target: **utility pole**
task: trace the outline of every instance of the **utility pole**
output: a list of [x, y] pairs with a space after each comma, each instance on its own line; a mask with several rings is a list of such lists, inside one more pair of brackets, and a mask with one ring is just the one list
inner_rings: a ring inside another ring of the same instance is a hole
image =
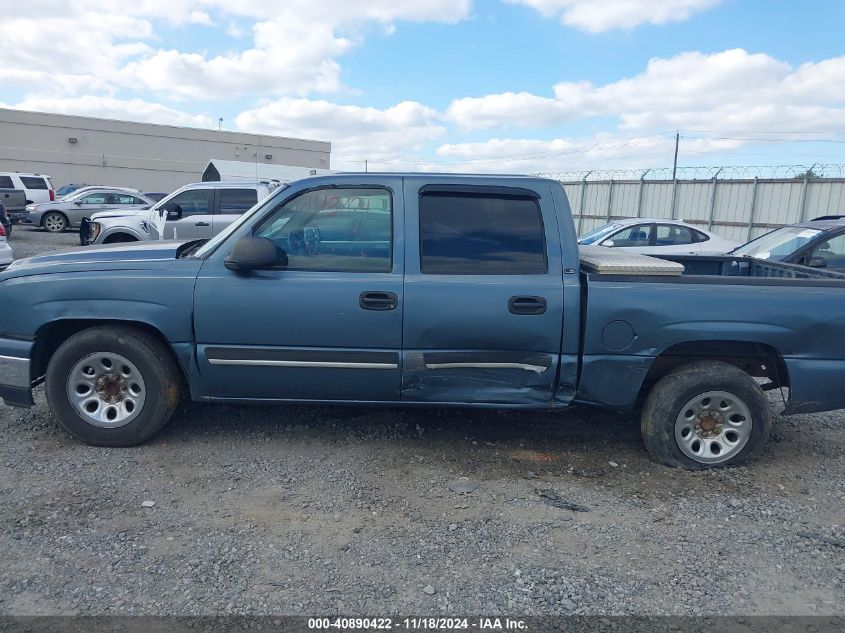
[[673, 168], [672, 180], [674, 181], [676, 178], [677, 163], [679, 144], [679, 131], [676, 132]]
[[218, 131], [222, 131], [221, 130], [223, 119], [223, 117], [219, 117], [218, 120]]
[[364, 160], [365, 166], [365, 173], [368, 172], [368, 159], [366, 159]]

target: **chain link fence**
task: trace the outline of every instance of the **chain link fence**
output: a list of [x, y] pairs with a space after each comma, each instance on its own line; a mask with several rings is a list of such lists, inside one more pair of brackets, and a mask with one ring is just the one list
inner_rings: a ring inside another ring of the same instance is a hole
[[579, 234], [583, 234], [595, 227], [615, 219], [636, 217], [666, 219], [679, 219], [715, 232], [730, 240], [743, 242], [783, 225], [798, 223], [824, 215], [845, 215], [845, 164], [813, 165], [703, 167], [678, 167], [673, 180], [671, 168], [546, 173], [540, 175], [561, 180], [568, 196]]

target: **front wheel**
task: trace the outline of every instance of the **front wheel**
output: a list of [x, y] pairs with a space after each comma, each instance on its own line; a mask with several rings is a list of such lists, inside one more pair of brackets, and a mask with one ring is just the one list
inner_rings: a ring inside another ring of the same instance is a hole
[[52, 212], [45, 215], [42, 221], [42, 224], [46, 231], [54, 233], [59, 233], [65, 231], [68, 226], [68, 222], [66, 217], [62, 213]]
[[740, 465], [758, 457], [765, 448], [771, 429], [771, 415], [764, 393], [752, 377], [733, 365], [718, 361], [703, 361], [688, 364], [663, 377], [652, 389], [646, 400], [641, 419], [641, 430], [646, 447], [654, 458], [665, 465], [693, 470]]
[[62, 426], [74, 436], [86, 443], [101, 446], [131, 446], [141, 443], [153, 435], [169, 421], [179, 400], [180, 371], [171, 353], [164, 343], [144, 331], [129, 327], [108, 326], [88, 329], [72, 336], [59, 347], [48, 364], [45, 381], [48, 404]]

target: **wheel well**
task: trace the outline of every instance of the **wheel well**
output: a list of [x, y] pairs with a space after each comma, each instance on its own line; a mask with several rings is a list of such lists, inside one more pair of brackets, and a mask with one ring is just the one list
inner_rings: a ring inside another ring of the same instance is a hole
[[684, 342], [670, 347], [656, 357], [643, 382], [640, 391], [640, 398], [644, 397], [655, 383], [667, 374], [679, 367], [694, 361], [707, 360], [724, 361], [737, 367], [751, 376], [768, 378], [770, 382], [764, 388], [771, 389], [782, 387], [789, 388], [789, 376], [787, 367], [779, 351], [770, 345], [744, 341], [718, 340]]
[[41, 224], [43, 227], [45, 218], [50, 214], [53, 213], [60, 215], [65, 219], [65, 222], [69, 224], [68, 216], [62, 211], [53, 209], [47, 211], [42, 215]]
[[124, 320], [106, 320], [66, 319], [49, 322], [37, 330], [35, 337], [35, 343], [31, 357], [31, 378], [38, 382], [42, 381], [51, 358], [61, 344], [70, 337], [84, 330], [107, 325], [116, 325], [143, 331], [157, 338], [167, 346], [184, 379], [188, 380], [184, 368], [173, 351], [168, 340], [160, 331], [146, 323]]
[[138, 241], [137, 238], [127, 233], [114, 233], [105, 238], [103, 241], [104, 244], [117, 243], [131, 242]]

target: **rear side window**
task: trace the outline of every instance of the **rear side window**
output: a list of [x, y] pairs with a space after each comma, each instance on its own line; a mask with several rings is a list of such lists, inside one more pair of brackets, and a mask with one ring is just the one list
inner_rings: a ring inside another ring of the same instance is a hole
[[7, 176], [0, 176], [0, 188], [15, 188], [11, 177]]
[[662, 224], [657, 226], [656, 240], [655, 243], [656, 246], [669, 246], [690, 244], [693, 243], [692, 233], [688, 227], [676, 225], [668, 225]]
[[447, 193], [430, 193], [420, 195], [420, 266], [423, 274], [481, 275], [518, 275], [545, 274], [547, 270], [543, 224], [539, 205], [534, 198], [501, 195]]
[[692, 229], [693, 238], [696, 243], [699, 243], [707, 241], [710, 239], [707, 235], [699, 231]]
[[220, 189], [220, 214], [242, 214], [257, 203], [257, 192], [253, 189]]
[[44, 178], [38, 177], [29, 177], [21, 176], [20, 179], [25, 188], [29, 189], [38, 190], [48, 190], [49, 188], [47, 183]]

